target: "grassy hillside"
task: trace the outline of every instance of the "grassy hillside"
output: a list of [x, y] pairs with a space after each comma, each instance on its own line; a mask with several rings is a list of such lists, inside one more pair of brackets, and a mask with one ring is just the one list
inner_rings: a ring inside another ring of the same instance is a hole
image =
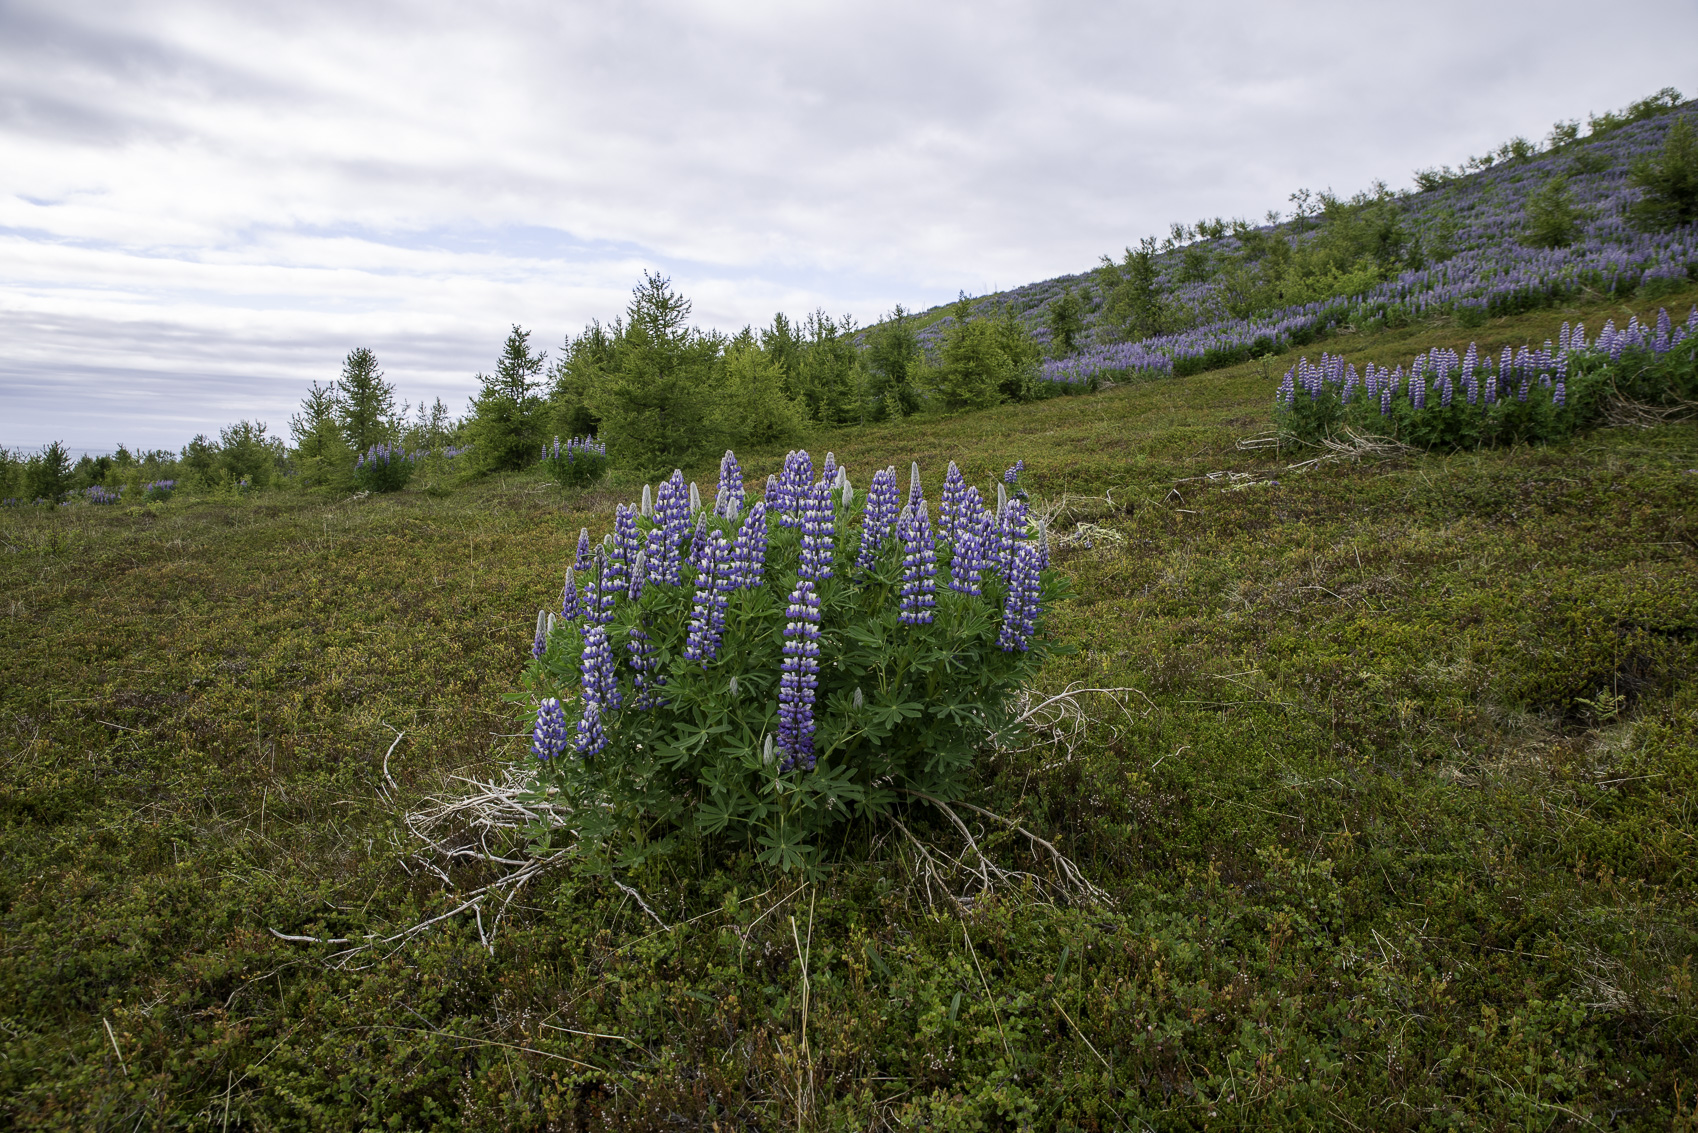
[[[0, 762], [0, 1113], [13, 1128], [899, 1128], [1177, 1129], [1225, 1127], [1690, 1129], [1698, 1086], [1698, 900], [1698, 426], [1605, 430], [1561, 446], [1288, 467], [1312, 456], [1237, 447], [1263, 429], [1285, 357], [1200, 375], [1125, 385], [1105, 393], [819, 436], [862, 485], [872, 467], [919, 460], [934, 494], [950, 457], [977, 483], [1024, 457], [1037, 495], [1063, 506], [1058, 534], [1092, 523], [1091, 542], [1058, 555], [1077, 592], [1055, 627], [1081, 647], [1045, 674], [1049, 689], [1077, 679], [1137, 688], [1124, 715], [1101, 703], [1086, 746], [986, 756], [977, 802], [1055, 838], [1114, 899], [1111, 907], [1057, 907], [1016, 886], [958, 916], [930, 904], [903, 844], [882, 831], [815, 885], [689, 850], [624, 879], [670, 927], [663, 930], [613, 883], [557, 871], [527, 888], [498, 924], [461, 915], [338, 966], [334, 949], [275, 936], [362, 937], [447, 912], [490, 874], [457, 868], [446, 886], [403, 829], [402, 813], [526, 755], [512, 693], [537, 607], [553, 603], [580, 524], [607, 530], [616, 493], [565, 494], [532, 478], [495, 479], [472, 491], [319, 502], [299, 497], [0, 513], [7, 618]], [[1394, 361], [1432, 345], [1540, 342], [1565, 318], [1625, 320], [1629, 308], [1592, 306], [1520, 314], [1465, 331], [1441, 320], [1329, 342], [1356, 360]], [[1018, 840], [980, 830], [1001, 861], [1041, 871]], [[916, 833], [954, 849], [956, 834], [918, 811]], [[742, 453], [751, 474], [776, 470], [780, 453]]]

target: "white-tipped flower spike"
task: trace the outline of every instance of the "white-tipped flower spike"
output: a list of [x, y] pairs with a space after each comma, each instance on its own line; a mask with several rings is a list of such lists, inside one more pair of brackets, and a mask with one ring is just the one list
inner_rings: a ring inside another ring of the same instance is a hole
[[997, 507], [996, 514], [998, 519], [1002, 518], [1006, 511], [1008, 502], [1008, 496], [1005, 484], [999, 482], [997, 486]]
[[854, 498], [854, 489], [846, 480], [842, 485], [842, 507], [847, 508], [852, 505]]
[[763, 754], [763, 763], [769, 766], [774, 762], [774, 747], [775, 743], [773, 734], [768, 733], [765, 739]]
[[552, 628], [549, 622], [549, 612], [540, 608], [537, 616], [536, 635], [539, 638], [544, 638], [548, 630]]
[[917, 462], [912, 462], [909, 498], [910, 505], [918, 500], [923, 495], [920, 477], [920, 473]]
[[714, 516], [720, 516], [724, 514], [727, 500], [727, 492], [723, 487], [718, 490], [713, 511]]
[[737, 697], [739, 693], [739, 684], [736, 676], [732, 675], [729, 679], [729, 689], [730, 693], [733, 697]]
[[[835, 486], [840, 487], [847, 485], [849, 480], [845, 466], [837, 466], [837, 472]], [[827, 455], [829, 460], [830, 454]]]
[[692, 481], [689, 486], [690, 492], [690, 511], [692, 515], [696, 514], [702, 510], [701, 497], [697, 484]]
[[645, 484], [643, 490], [641, 501], [641, 515], [645, 518], [652, 518], [653, 514], [653, 501], [652, 486]]
[[648, 581], [647, 558], [646, 550], [638, 550], [631, 571], [628, 586], [628, 598], [634, 602], [640, 598], [644, 587]]
[[864, 696], [861, 688], [858, 685], [854, 690], [852, 701], [854, 709], [859, 710], [863, 708], [864, 704]]
[[545, 634], [551, 637], [554, 631], [556, 622], [556, 616], [553, 612], [549, 612], [547, 618]]

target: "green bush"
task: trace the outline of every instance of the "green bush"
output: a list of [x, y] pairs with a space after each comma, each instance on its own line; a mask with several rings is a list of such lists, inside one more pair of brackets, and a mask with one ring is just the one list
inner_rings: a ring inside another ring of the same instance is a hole
[[544, 446], [542, 462], [552, 478], [565, 487], [587, 487], [599, 482], [605, 474], [608, 464], [605, 446], [590, 436], [569, 438], [563, 446], [558, 436], [554, 438], [552, 449]]
[[[764, 500], [741, 513], [742, 478], [729, 452], [715, 507], [691, 514], [698, 495], [677, 471], [662, 487], [651, 518], [621, 505], [609, 540], [590, 563], [581, 597], [569, 573], [562, 618], [541, 614], [528, 687], [540, 704], [534, 738], [541, 790], [561, 792], [574, 812], [575, 851], [595, 861], [633, 864], [687, 834], [752, 844], [760, 859], [787, 869], [816, 865], [822, 835], [848, 821], [885, 814], [916, 796], [953, 802], [963, 796], [976, 753], [1013, 731], [1012, 702], [1052, 649], [1038, 628], [1042, 603], [1061, 597], [1063, 582], [1044, 572], [1042, 543], [1028, 528], [1024, 501], [1016, 496], [997, 515], [950, 465], [935, 540], [916, 483], [900, 516], [894, 469], [878, 472], [861, 508], [829, 457], [817, 482], [807, 453], [792, 453]], [[576, 700], [580, 717], [573, 740], [562, 703]]]
[[360, 490], [381, 493], [399, 491], [406, 486], [415, 469], [417, 456], [381, 443], [372, 446], [359, 458], [354, 471], [354, 482]]

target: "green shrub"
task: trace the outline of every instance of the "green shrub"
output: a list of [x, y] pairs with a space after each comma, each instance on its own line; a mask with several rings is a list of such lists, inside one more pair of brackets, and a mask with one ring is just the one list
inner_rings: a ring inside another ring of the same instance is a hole
[[406, 486], [415, 469], [417, 456], [381, 443], [372, 446], [359, 458], [354, 471], [354, 482], [361, 490], [380, 493], [399, 491]]
[[[684, 833], [752, 844], [761, 860], [789, 869], [817, 864], [822, 835], [848, 821], [887, 814], [912, 794], [951, 802], [963, 796], [976, 753], [1013, 730], [1012, 702], [1052, 649], [1038, 628], [1043, 602], [1061, 597], [1063, 582], [1043, 571], [1044, 554], [1017, 495], [997, 515], [950, 465], [935, 540], [916, 478], [900, 517], [894, 468], [878, 472], [861, 508], [829, 457], [817, 482], [807, 453], [792, 453], [763, 500], [742, 513], [742, 475], [728, 452], [715, 507], [691, 513], [698, 495], [677, 471], [662, 487], [651, 518], [619, 506], [613, 535], [592, 560], [580, 549], [587, 582], [581, 597], [569, 573], [562, 618], [541, 614], [528, 687], [540, 703], [534, 739], [542, 790], [561, 792], [573, 810], [577, 853], [631, 865]], [[580, 718], [573, 738], [562, 703], [576, 700]]]
[[544, 447], [542, 461], [550, 476], [565, 487], [587, 487], [599, 482], [605, 474], [608, 464], [605, 446], [590, 436], [569, 438], [563, 446], [558, 436], [554, 438], [552, 448]]

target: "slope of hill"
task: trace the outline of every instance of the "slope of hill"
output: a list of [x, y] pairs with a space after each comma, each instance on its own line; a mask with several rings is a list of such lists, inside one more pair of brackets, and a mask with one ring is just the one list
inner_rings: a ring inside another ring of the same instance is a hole
[[[1475, 172], [1423, 171], [1419, 190], [1397, 195], [1380, 186], [1346, 200], [1293, 193], [1299, 215], [1282, 223], [1256, 225], [1218, 220], [1175, 228], [1161, 245], [1146, 240], [1152, 291], [1161, 308], [1141, 328], [1115, 311], [1115, 292], [1125, 287], [1137, 250], [1129, 249], [1126, 262], [969, 300], [972, 315], [1011, 310], [1047, 341], [1046, 318], [1063, 296], [1074, 291], [1083, 302], [1082, 350], [1046, 362], [1045, 377], [1066, 383], [1132, 372], [1195, 372], [1315, 339], [1339, 328], [1394, 325], [1445, 314], [1470, 327], [1490, 317], [1543, 307], [1580, 295], [1657, 297], [1698, 278], [1698, 225], [1646, 233], [1629, 226], [1624, 213], [1640, 195], [1628, 178], [1632, 162], [1658, 151], [1676, 122], [1698, 123], [1698, 105], [1667, 92], [1596, 124], [1592, 135], [1557, 140], [1544, 152], [1524, 143], [1503, 146], [1501, 159], [1475, 159]], [[951, 307], [938, 307], [914, 316], [923, 343], [934, 349], [955, 318]], [[1308, 258], [1310, 272], [1297, 279], [1289, 266]], [[1542, 228], [1535, 218], [1555, 216]]]
[[[919, 460], [933, 494], [951, 457], [980, 484], [1020, 456], [1063, 541], [1056, 559], [1079, 596], [1055, 611], [1055, 630], [1081, 647], [1044, 678], [1135, 687], [1125, 713], [1096, 702], [1083, 744], [986, 754], [976, 800], [1057, 839], [1114, 901], [1105, 908], [1058, 907], [1015, 883], [950, 916], [896, 840], [859, 830], [830, 875], [811, 885], [690, 847], [625, 877], [665, 930], [608, 877], [551, 872], [506, 907], [469, 910], [359, 957], [276, 935], [365, 941], [461, 907], [489, 872], [423, 855], [401, 818], [527, 757], [511, 692], [537, 606], [553, 603], [580, 524], [607, 531], [614, 493], [562, 493], [529, 475], [490, 479], [462, 492], [328, 500], [298, 494], [0, 514], [9, 631], [0, 641], [0, 1028], [0, 1115], [13, 1128], [1205, 1128], [1681, 1128], [1690, 1121], [1698, 1016], [1690, 959], [1698, 949], [1698, 529], [1698, 434], [1690, 423], [1606, 430], [1552, 446], [1336, 463], [1237, 446], [1262, 426], [1286, 356], [1199, 375], [948, 418], [919, 418], [822, 436], [854, 474]], [[1655, 316], [1655, 307], [1587, 296], [1491, 322], [1476, 333], [1486, 349], [1553, 337], [1561, 321]], [[1381, 362], [1461, 340], [1439, 321], [1354, 332], [1352, 354]], [[924, 839], [970, 858], [954, 830], [918, 808], [906, 816]], [[1004, 863], [1043, 872], [1028, 843], [977, 830]], [[783, 455], [743, 453], [757, 480]]]

